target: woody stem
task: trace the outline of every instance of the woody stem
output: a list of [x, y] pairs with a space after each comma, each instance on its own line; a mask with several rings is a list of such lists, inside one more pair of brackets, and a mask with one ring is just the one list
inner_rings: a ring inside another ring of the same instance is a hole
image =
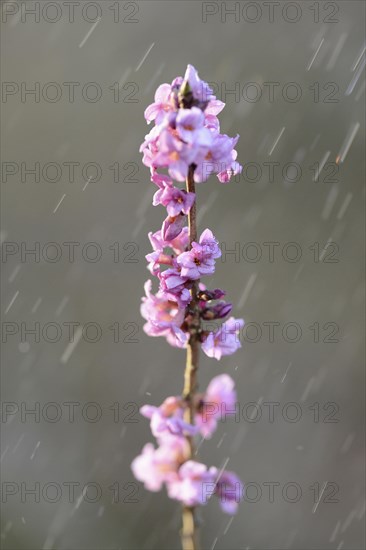
[[[191, 293], [191, 297], [190, 308], [192, 312], [192, 317], [190, 337], [187, 348], [186, 369], [185, 367], [184, 381], [183, 398], [187, 404], [187, 408], [185, 414], [185, 420], [190, 424], [194, 424], [194, 399], [197, 388], [197, 374], [199, 358], [199, 347], [198, 330], [200, 327], [200, 319], [199, 315], [197, 293], [199, 280], [193, 282]], [[198, 539], [196, 526], [195, 507], [183, 506], [182, 528], [181, 537], [183, 550], [198, 550]], [[191, 246], [192, 242], [197, 240], [196, 205], [196, 198], [188, 215], [189, 241]], [[186, 186], [187, 192], [195, 193], [194, 173], [195, 165], [190, 165], [186, 182]], [[187, 435], [189, 446], [189, 455], [188, 460], [193, 459], [195, 452], [193, 438]]]

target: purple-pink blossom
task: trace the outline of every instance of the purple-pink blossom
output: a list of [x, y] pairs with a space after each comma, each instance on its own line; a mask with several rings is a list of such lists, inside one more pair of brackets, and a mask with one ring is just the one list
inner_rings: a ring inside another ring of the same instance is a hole
[[241, 319], [236, 319], [232, 317], [223, 323], [216, 332], [210, 332], [202, 345], [202, 350], [210, 357], [220, 360], [223, 355], [230, 355], [236, 352], [241, 347], [240, 338], [240, 332], [244, 325], [244, 321]]
[[204, 114], [200, 108], [193, 107], [190, 109], [181, 109], [179, 110], [175, 121], [177, 134], [182, 141], [188, 144], [198, 147], [210, 147], [213, 141], [213, 135], [211, 131], [204, 126], [205, 118]]
[[194, 66], [188, 65], [184, 78], [178, 76], [171, 85], [163, 84], [157, 89], [154, 102], [145, 111], [145, 117], [148, 123], [155, 121], [155, 125], [146, 138], [140, 149], [143, 154], [143, 163], [151, 169], [152, 173], [156, 176], [158, 169], [164, 168], [168, 170], [170, 177], [178, 181], [185, 181], [190, 165], [194, 164], [196, 168], [193, 179], [198, 182], [206, 181], [211, 174], [217, 174], [220, 181], [226, 183], [232, 175], [240, 173], [241, 167], [236, 161], [237, 153], [234, 149], [239, 136], [232, 138], [220, 133], [220, 127], [217, 115], [224, 108], [225, 104], [214, 96], [212, 90], [207, 83], [200, 79]]
[[208, 499], [213, 493], [215, 489], [214, 478], [215, 473], [208, 469], [204, 464], [191, 460], [189, 460], [182, 465], [179, 469], [177, 477], [167, 484], [168, 495], [172, 498], [180, 501], [187, 506], [194, 506], [206, 504]]
[[172, 93], [172, 89], [170, 85], [165, 83], [159, 86], [155, 94], [155, 102], [147, 107], [145, 111], [145, 118], [148, 123], [151, 123], [154, 119], [157, 124], [161, 123], [166, 113], [170, 112], [175, 108], [171, 100]]
[[192, 242], [192, 246], [190, 250], [179, 255], [177, 259], [177, 263], [181, 268], [181, 273], [182, 277], [186, 277], [192, 280], [199, 279], [202, 275], [214, 274], [215, 260], [221, 256], [221, 251], [218, 242], [210, 230], [206, 229], [201, 235], [198, 243], [196, 242]]
[[182, 212], [187, 215], [195, 199], [195, 193], [188, 193], [184, 190], [174, 187], [172, 180], [170, 180], [161, 182], [159, 190], [154, 194], [153, 201], [153, 206], [161, 204], [166, 207], [169, 216], [176, 216]]
[[144, 483], [145, 488], [151, 491], [159, 491], [163, 484], [177, 478], [177, 470], [180, 464], [184, 462], [188, 453], [188, 442], [183, 438], [172, 438], [167, 440], [156, 449], [151, 443], [146, 444], [143, 449], [141, 454], [134, 459], [131, 465], [132, 470], [136, 478]]
[[180, 329], [184, 319], [184, 309], [180, 305], [173, 295], [159, 292], [155, 295], [151, 292], [152, 283], [149, 279], [145, 284], [146, 297], [142, 297], [141, 314], [147, 321], [143, 327], [145, 332], [151, 336], [164, 336], [170, 344], [176, 347], [185, 347], [188, 340], [188, 335]]
[[162, 236], [161, 230], [156, 231], [155, 233], [149, 232], [148, 236], [154, 251], [162, 251], [168, 247], [172, 248], [175, 254], [179, 254], [187, 249], [189, 244], [189, 240], [188, 227], [184, 226], [180, 234], [176, 238], [169, 241], [165, 241]]
[[197, 427], [187, 423], [183, 418], [185, 408], [181, 398], [177, 397], [169, 397], [158, 407], [148, 405], [144, 405], [140, 410], [141, 414], [150, 420], [150, 424], [153, 435], [159, 440], [169, 438], [172, 436], [178, 436], [195, 435], [197, 432]]
[[199, 397], [198, 409], [195, 418], [195, 423], [198, 427], [201, 434], [206, 438], [210, 438], [216, 429], [218, 420], [222, 419], [235, 412], [236, 396], [236, 392], [234, 388], [235, 384], [231, 377], [226, 374], [222, 374], [212, 379], [207, 388], [205, 393]]
[[215, 494], [218, 496], [222, 510], [226, 513], [232, 515], [236, 513], [238, 508], [239, 503], [244, 499], [244, 485], [235, 473], [227, 471], [224, 471], [219, 477], [216, 483]]
[[237, 156], [237, 152], [234, 148], [236, 145], [239, 138], [238, 134], [235, 138], [231, 138], [227, 135], [216, 133], [212, 142], [212, 145], [205, 150], [202, 149], [200, 157], [196, 159], [195, 182], [204, 182], [214, 173], [218, 174], [219, 180], [223, 183], [227, 183], [231, 177], [227, 181], [223, 181], [222, 173], [225, 172], [231, 173], [235, 175], [241, 172], [242, 168], [235, 160]]

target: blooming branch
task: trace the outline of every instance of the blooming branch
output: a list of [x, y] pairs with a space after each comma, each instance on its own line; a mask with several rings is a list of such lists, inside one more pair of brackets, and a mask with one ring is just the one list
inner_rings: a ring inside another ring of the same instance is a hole
[[[222, 300], [226, 293], [222, 289], [208, 290], [200, 279], [214, 273], [216, 260], [222, 255], [218, 241], [208, 228], [197, 237], [195, 185], [206, 181], [212, 174], [216, 174], [220, 182], [227, 183], [233, 175], [240, 173], [242, 168], [238, 162], [235, 147], [239, 137], [232, 138], [221, 133], [217, 115], [224, 107], [224, 103], [216, 99], [207, 83], [200, 80], [194, 67], [188, 65], [185, 76], [175, 78], [171, 85], [163, 83], [156, 91], [155, 102], [144, 111], [147, 123], [156, 122], [139, 150], [143, 153], [143, 163], [150, 168], [151, 180], [157, 187], [152, 204], [166, 207], [167, 215], [160, 230], [149, 235], [153, 251], [146, 256], [150, 273], [159, 279], [158, 291], [153, 294], [151, 279], [145, 285], [146, 296], [142, 298], [141, 313], [145, 320], [144, 331], [151, 336], [164, 336], [170, 345], [188, 350], [182, 396], [169, 397], [158, 407], [147, 404], [140, 409], [141, 414], [150, 420], [151, 430], [158, 443], [157, 449], [150, 443], [146, 444], [141, 454], [132, 463], [133, 474], [151, 491], [158, 491], [165, 485], [170, 498], [180, 501], [183, 505], [182, 545], [185, 550], [195, 550], [197, 546], [195, 507], [206, 504], [213, 495], [218, 495], [223, 512], [235, 513], [243, 491], [242, 483], [234, 473], [210, 468], [194, 460], [194, 437], [199, 434], [204, 438], [211, 437], [222, 414], [223, 406], [230, 413], [237, 399], [233, 380], [225, 374], [216, 377], [210, 382], [205, 393], [197, 393], [197, 373], [200, 348], [208, 356], [218, 360], [241, 347], [238, 337], [245, 321], [231, 317], [215, 331], [205, 331], [204, 321], [225, 319], [231, 312], [232, 304]], [[174, 186], [173, 180], [186, 183], [186, 189]]]

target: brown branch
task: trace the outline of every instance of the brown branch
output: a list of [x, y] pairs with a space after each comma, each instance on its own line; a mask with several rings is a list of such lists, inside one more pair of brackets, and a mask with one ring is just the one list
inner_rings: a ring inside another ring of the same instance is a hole
[[[186, 365], [184, 377], [184, 381], [183, 398], [187, 404], [185, 419], [189, 424], [194, 424], [194, 399], [197, 388], [197, 375], [199, 356], [199, 345], [198, 333], [200, 326], [200, 320], [198, 308], [197, 292], [198, 288], [198, 281], [194, 281], [191, 291], [191, 296], [190, 309], [192, 313], [192, 320], [190, 324], [190, 338], [188, 343]], [[181, 541], [183, 550], [198, 550], [198, 539], [196, 527], [195, 507], [183, 506]], [[197, 240], [196, 201], [195, 199], [188, 215], [188, 221], [190, 245]], [[186, 181], [187, 192], [195, 192], [194, 173], [195, 166], [191, 164]], [[188, 459], [194, 459], [195, 452], [193, 438], [187, 437], [190, 449]]]

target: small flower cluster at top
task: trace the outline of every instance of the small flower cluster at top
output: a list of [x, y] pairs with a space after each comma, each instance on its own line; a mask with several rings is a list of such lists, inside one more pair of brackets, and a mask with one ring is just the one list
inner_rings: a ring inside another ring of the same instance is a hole
[[[231, 313], [232, 305], [224, 300], [225, 292], [220, 289], [209, 290], [200, 282], [201, 278], [214, 273], [216, 260], [221, 254], [218, 242], [209, 228], [204, 230], [197, 241], [191, 241], [186, 219], [195, 201], [195, 193], [174, 186], [173, 179], [181, 182], [190, 178], [197, 183], [205, 181], [214, 172], [222, 183], [228, 182], [231, 176], [240, 172], [242, 168], [236, 161], [237, 153], [234, 148], [239, 137], [231, 138], [221, 133], [217, 116], [225, 104], [215, 98], [207, 83], [200, 80], [194, 67], [188, 65], [185, 76], [176, 78], [171, 84], [162, 84], [155, 93], [155, 102], [144, 111], [147, 122], [155, 121], [155, 125], [141, 146], [144, 164], [150, 168], [151, 180], [157, 187], [152, 205], [163, 205], [168, 213], [159, 231], [148, 233], [153, 251], [146, 256], [150, 273], [159, 279], [159, 290], [153, 294], [151, 279], [145, 285], [146, 296], [142, 298], [141, 313], [146, 320], [144, 331], [151, 336], [163, 336], [173, 346], [185, 349], [193, 336], [207, 355], [217, 359], [233, 353], [241, 347], [238, 336], [245, 321], [231, 317], [214, 332], [202, 329], [202, 321], [223, 320]], [[222, 508], [229, 513], [235, 513], [243, 488], [239, 479], [233, 472], [221, 471], [192, 460], [189, 438], [199, 434], [206, 438], [211, 436], [216, 427], [221, 405], [230, 409], [236, 398], [233, 380], [226, 374], [212, 379], [205, 393], [195, 395], [193, 403], [194, 421], [191, 425], [185, 420], [188, 407], [192, 411], [192, 404], [181, 397], [168, 397], [159, 408], [145, 404], [140, 412], [151, 421], [151, 429], [159, 445], [157, 449], [150, 443], [145, 446], [141, 454], [131, 463], [134, 474], [150, 491], [159, 491], [164, 484], [170, 497], [190, 506], [205, 504], [212, 494], [219, 496]]]
[[234, 472], [220, 471], [215, 467], [208, 468], [202, 463], [188, 459], [190, 453], [189, 446], [186, 436], [192, 436], [200, 434], [206, 439], [211, 437], [224, 410], [226, 414], [234, 413], [236, 400], [236, 394], [233, 380], [227, 375], [223, 374], [212, 379], [207, 388], [206, 393], [195, 395], [195, 425], [188, 424], [184, 419], [184, 412], [186, 404], [181, 397], [169, 397], [158, 407], [147, 405], [143, 406], [140, 411], [142, 415], [150, 419], [151, 430], [160, 445], [156, 450], [151, 442], [145, 445], [142, 452], [132, 463], [132, 470], [136, 478], [144, 483], [145, 488], [151, 491], [158, 491], [165, 485], [170, 498], [180, 501], [187, 506], [205, 505], [213, 495], [218, 496], [222, 510], [227, 513], [234, 514], [243, 495], [243, 484]]
[[[187, 224], [187, 216], [195, 200], [195, 194], [174, 186], [171, 177], [181, 182], [187, 178], [190, 167], [194, 169], [193, 176], [196, 182], [205, 181], [211, 173], [216, 173], [221, 182], [227, 182], [233, 174], [239, 173], [242, 167], [235, 161], [237, 154], [234, 148], [239, 136], [232, 138], [219, 133], [219, 122], [216, 116], [224, 107], [224, 103], [216, 99], [207, 83], [200, 80], [195, 69], [189, 64], [185, 76], [176, 78], [171, 85], [162, 83], [155, 95], [155, 102], [146, 109], [145, 117], [148, 122], [155, 120], [155, 126], [142, 143], [143, 161], [150, 169], [152, 182], [158, 187], [153, 199], [153, 205], [163, 205], [168, 212], [160, 230], [148, 235], [153, 249], [147, 256], [149, 272], [159, 278], [159, 291], [153, 295], [151, 281], [146, 282], [141, 314], [147, 320], [144, 329], [149, 336], [164, 336], [172, 346], [184, 348], [188, 344], [190, 315], [189, 308], [193, 283], [202, 277], [214, 274], [215, 260], [221, 256], [220, 245], [209, 228], [203, 231], [198, 241], [189, 246], [189, 233]], [[200, 331], [202, 350], [209, 356], [219, 360], [221, 356], [234, 353], [240, 345], [238, 335], [244, 323], [231, 317], [215, 332]], [[203, 284], [199, 283], [199, 309], [202, 320], [224, 319], [231, 311], [233, 305], [220, 299], [226, 294], [220, 288], [209, 292]], [[169, 175], [157, 171], [161, 168], [167, 170]]]
[[[193, 66], [188, 65], [184, 78], [178, 77], [170, 84], [163, 84], [158, 87], [155, 96], [155, 102], [145, 110], [145, 118], [148, 123], [155, 121], [155, 126], [146, 137], [140, 149], [143, 154], [143, 163], [151, 169], [152, 181], [158, 184], [162, 183], [162, 190], [166, 186], [170, 187], [167, 179], [163, 184], [156, 175], [157, 168], [166, 168], [171, 178], [180, 181], [185, 181], [190, 165], [195, 164], [194, 182], [205, 182], [211, 174], [216, 173], [221, 183], [227, 183], [233, 175], [240, 173], [242, 168], [236, 161], [237, 153], [234, 148], [239, 139], [239, 135], [233, 138], [220, 133], [219, 121], [216, 115], [220, 113], [226, 104], [216, 99], [207, 83], [199, 79], [197, 72]], [[185, 206], [189, 208], [190, 197], [183, 201]], [[167, 189], [163, 195], [167, 195]]]

